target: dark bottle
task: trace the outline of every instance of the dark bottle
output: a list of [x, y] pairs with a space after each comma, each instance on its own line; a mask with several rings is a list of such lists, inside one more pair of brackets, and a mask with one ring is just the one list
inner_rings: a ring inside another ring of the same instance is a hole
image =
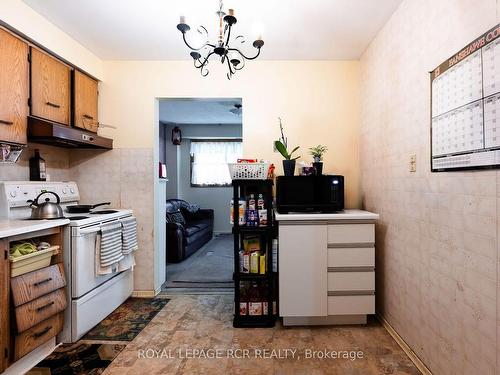
[[39, 149], [35, 149], [35, 155], [29, 160], [30, 176], [30, 180], [33, 181], [46, 181], [46, 164], [44, 159], [40, 157]]

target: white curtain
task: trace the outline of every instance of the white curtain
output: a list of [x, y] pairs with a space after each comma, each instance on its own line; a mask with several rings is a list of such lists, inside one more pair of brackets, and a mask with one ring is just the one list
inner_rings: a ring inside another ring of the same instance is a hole
[[191, 141], [190, 152], [192, 159], [191, 183], [198, 185], [223, 185], [232, 183], [227, 163], [235, 163], [238, 158], [242, 158], [242, 145], [241, 141]]

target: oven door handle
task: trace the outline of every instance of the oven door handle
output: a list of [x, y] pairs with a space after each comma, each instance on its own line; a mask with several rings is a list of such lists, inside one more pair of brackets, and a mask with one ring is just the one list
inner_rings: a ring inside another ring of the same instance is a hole
[[78, 231], [78, 235], [86, 235], [94, 233], [99, 232], [101, 231], [101, 227], [100, 225], [98, 226], [91, 227], [84, 229], [79, 229]]

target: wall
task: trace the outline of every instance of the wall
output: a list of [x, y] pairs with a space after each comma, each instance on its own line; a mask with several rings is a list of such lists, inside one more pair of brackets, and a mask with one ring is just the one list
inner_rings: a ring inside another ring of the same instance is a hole
[[47, 168], [47, 173], [50, 180], [55, 181], [69, 180], [69, 154], [71, 152], [67, 149], [32, 143], [25, 149], [23, 151], [20, 158], [16, 164], [0, 164], [0, 181], [29, 181], [29, 160], [34, 154], [34, 149], [39, 149], [41, 157], [45, 160]]
[[0, 0], [0, 20], [8, 24], [55, 53], [92, 75], [99, 79], [103, 79], [103, 71], [102, 60], [73, 39], [60, 29], [25, 4], [20, 0]]
[[[257, 157], [270, 160], [278, 165], [278, 173], [282, 173], [280, 155], [273, 152], [273, 140], [279, 138], [278, 115], [284, 119], [285, 131], [291, 145], [301, 145], [304, 158], [309, 160], [306, 149], [319, 143], [326, 144], [330, 150], [325, 159], [325, 172], [346, 175], [346, 207], [356, 207], [360, 205], [358, 143], [359, 98], [358, 61], [252, 61], [230, 81], [226, 79], [224, 67], [217, 63], [212, 64], [210, 76], [203, 79], [188, 61], [105, 61], [104, 66], [105, 81], [100, 85], [100, 122], [119, 127], [103, 129], [102, 134], [114, 138], [116, 148], [132, 153], [136, 150], [149, 150], [154, 155], [137, 155], [136, 166], [141, 172], [142, 179], [135, 180], [134, 189], [143, 196], [139, 202], [128, 201], [128, 207], [143, 213], [140, 217], [145, 237], [141, 249], [141, 256], [135, 274], [135, 290], [149, 292], [158, 289], [158, 276], [164, 273], [164, 264], [153, 260], [165, 252], [158, 245], [154, 248], [155, 230], [164, 229], [160, 222], [160, 200], [153, 200], [153, 192], [159, 191], [157, 178], [158, 140], [157, 98], [218, 97], [242, 98], [244, 107], [242, 120], [243, 124], [244, 154], [249, 157]], [[96, 190], [94, 200], [101, 201], [101, 190]], [[111, 157], [112, 153], [105, 153], [102, 158]], [[158, 223], [155, 227], [155, 217]]]
[[[494, 171], [431, 173], [429, 128], [430, 104], [429, 71], [500, 21], [496, 0], [405, 0], [361, 58], [360, 72], [361, 90], [361, 111], [360, 150], [363, 204], [365, 208], [379, 213], [381, 217], [377, 225], [377, 311], [391, 324], [434, 374], [498, 374], [500, 361], [500, 274], [498, 230], [500, 226], [498, 199], [500, 195], [500, 172]], [[410, 153], [417, 154], [417, 173], [407, 172]]]
[[204, 79], [187, 61], [105, 61], [104, 66], [106, 79], [101, 86], [100, 94], [101, 122], [116, 125], [118, 129], [103, 129], [103, 133], [114, 138], [117, 147], [153, 148], [157, 136], [154, 132], [154, 98], [216, 97], [241, 97], [244, 105], [242, 121], [244, 125], [243, 134], [245, 155], [268, 159], [277, 164], [278, 172], [282, 173], [280, 155], [273, 152], [273, 140], [279, 137], [278, 115], [283, 118], [286, 134], [291, 145], [300, 145], [302, 149], [301, 155], [308, 161], [307, 148], [320, 143], [326, 144], [330, 149], [325, 159], [325, 172], [345, 174], [347, 182], [346, 202], [348, 207], [359, 206], [358, 123], [358, 61], [252, 61], [230, 81], [225, 78], [225, 72], [220, 64], [212, 64], [210, 75]]
[[[231, 233], [231, 226], [229, 222], [229, 202], [232, 196], [232, 187], [192, 187], [190, 183], [190, 139], [197, 138], [211, 137], [222, 138], [242, 138], [242, 124], [226, 125], [179, 125], [182, 131], [184, 142], [179, 146], [174, 146], [171, 142], [167, 142], [167, 149], [174, 149], [178, 157], [179, 168], [177, 176], [170, 173], [170, 180], [167, 186], [167, 197], [178, 198], [200, 205], [200, 207], [214, 209], [214, 231], [220, 233]], [[172, 196], [169, 192], [169, 187], [171, 183], [179, 186], [179, 191], [176, 196]], [[168, 125], [166, 134], [171, 134], [172, 125]]]

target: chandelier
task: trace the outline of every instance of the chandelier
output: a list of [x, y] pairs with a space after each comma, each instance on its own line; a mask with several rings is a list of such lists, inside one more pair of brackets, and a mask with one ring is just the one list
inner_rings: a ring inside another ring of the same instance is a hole
[[[229, 9], [227, 15], [223, 10], [223, 1], [219, 0], [219, 9], [216, 13], [219, 19], [219, 34], [216, 43], [209, 43], [209, 37], [207, 29], [202, 25], [196, 30], [205, 40], [201, 46], [193, 46], [187, 41], [186, 36], [187, 32], [191, 29], [184, 16], [180, 16], [180, 22], [176, 28], [182, 33], [183, 41], [191, 51], [190, 55], [193, 59], [195, 68], [199, 69], [203, 78], [209, 74], [207, 67], [209, 60], [212, 56], [219, 58], [222, 64], [226, 63], [228, 68], [227, 77], [229, 79], [238, 71], [244, 68], [246, 60], [254, 60], [260, 55], [261, 47], [265, 44], [260, 35], [253, 43], [253, 47], [257, 49], [256, 54], [251, 57], [247, 56], [238, 48], [230, 47], [231, 37], [231, 31], [233, 26], [237, 21], [233, 9]], [[246, 39], [241, 35], [237, 35], [232, 42], [241, 48], [244, 44]]]

